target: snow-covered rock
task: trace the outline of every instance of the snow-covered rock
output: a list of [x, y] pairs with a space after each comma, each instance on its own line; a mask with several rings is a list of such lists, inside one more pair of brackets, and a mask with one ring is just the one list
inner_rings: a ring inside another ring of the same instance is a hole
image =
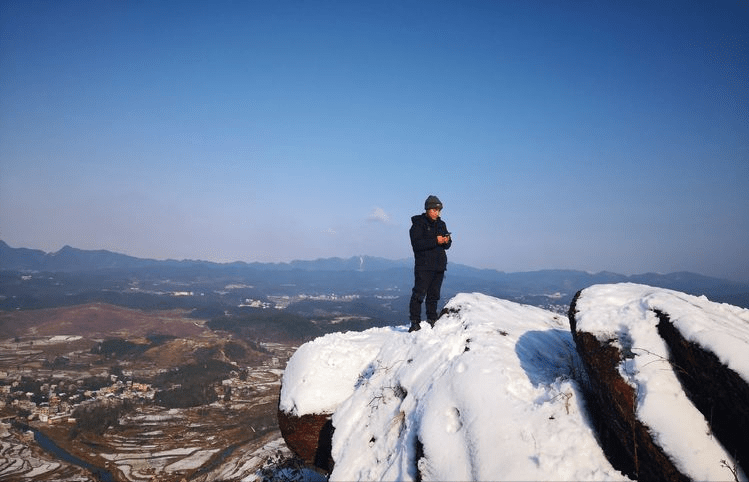
[[553, 479], [596, 480], [625, 478], [608, 463], [581, 408], [581, 394], [571, 372], [580, 367], [566, 319], [555, 313], [478, 294], [461, 294], [452, 299], [433, 330], [424, 322], [422, 330], [410, 334], [404, 327], [375, 328], [362, 332], [337, 333], [322, 337], [302, 346], [290, 360], [283, 378], [279, 410], [299, 416], [316, 413], [331, 414], [333, 426], [332, 455], [335, 463], [330, 480], [444, 480]]
[[[290, 360], [283, 376], [279, 413], [286, 421], [315, 416], [319, 426], [332, 422], [332, 434], [306, 434], [315, 446], [309, 452], [320, 458], [320, 450], [330, 450], [326, 457], [333, 462], [330, 480], [624, 480], [633, 475], [621, 461], [607, 457], [594, 429], [583, 394], [590, 385], [566, 318], [552, 312], [474, 293], [460, 294], [451, 300], [434, 328], [423, 322], [422, 330], [408, 334], [406, 326], [375, 328], [366, 331], [328, 334], [302, 346]], [[648, 334], [641, 345], [639, 332], [650, 330], [634, 318], [647, 311], [647, 289], [633, 305], [603, 320], [595, 310], [596, 291], [584, 291], [577, 299], [575, 321], [608, 340], [622, 332], [621, 325], [632, 323], [638, 345], [660, 356]], [[638, 411], [647, 409], [662, 415], [685, 395], [678, 381], [665, 383], [642, 366], [626, 361], [616, 372], [628, 388], [639, 382], [641, 400], [636, 401]], [[733, 459], [725, 451], [719, 455], [727, 464], [709, 458], [702, 461], [682, 461], [717, 445], [707, 437], [689, 437], [698, 445], [667, 455], [679, 469], [697, 464], [702, 471], [684, 472], [687, 476], [707, 480], [732, 480]], [[720, 346], [733, 334], [746, 346], [748, 339], [743, 334], [749, 310], [718, 305], [734, 318], [722, 319], [728, 338], [718, 337], [712, 342]], [[684, 427], [698, 426], [699, 410], [679, 411]], [[660, 410], [651, 408], [644, 391], [655, 397], [658, 391], [666, 391]], [[636, 290], [625, 284], [620, 302], [625, 305]], [[705, 323], [704, 308], [697, 303], [691, 317]], [[724, 350], [733, 364], [743, 365], [733, 351]], [[668, 428], [652, 437], [660, 442]], [[671, 316], [675, 326], [685, 317]], [[746, 480], [739, 468], [735, 468], [739, 480]], [[667, 290], [649, 289], [664, 296]], [[733, 324], [744, 323], [732, 334]], [[633, 367], [639, 374], [627, 375]]]
[[634, 284], [594, 285], [577, 294], [570, 310], [570, 320], [578, 350], [590, 376], [589, 405], [591, 416], [606, 452], [619, 468], [632, 477], [648, 480], [732, 480], [736, 464], [746, 466], [749, 447], [749, 332], [749, 310], [715, 302], [675, 291]]

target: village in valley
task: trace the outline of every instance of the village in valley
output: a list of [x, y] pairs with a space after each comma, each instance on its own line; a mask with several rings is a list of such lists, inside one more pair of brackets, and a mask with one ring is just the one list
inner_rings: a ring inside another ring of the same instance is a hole
[[[135, 334], [114, 344], [82, 335], [20, 336], [0, 342], [0, 478], [31, 480], [221, 480], [229, 474], [238, 479], [255, 473], [271, 459], [287, 453], [277, 428], [276, 415], [281, 373], [296, 345], [270, 342], [251, 346], [225, 335], [205, 331], [196, 337], [194, 319], [183, 319], [182, 324], [191, 334], [189, 338], [170, 336], [149, 345]], [[90, 305], [87, 311], [121, 318], [129, 311], [103, 305]], [[80, 316], [81, 306], [56, 312], [56, 316], [67, 311], [71, 317]], [[125, 353], [101, 352], [107, 345], [124, 349]], [[195, 381], [193, 370], [210, 374], [206, 379]], [[144, 315], [133, 311], [135, 320]]]
[[[4, 269], [0, 271], [0, 480], [48, 481], [187, 481], [272, 480], [277, 469], [314, 478], [315, 470], [292, 453], [281, 435], [278, 418], [281, 379], [289, 359], [301, 345], [329, 333], [361, 332], [370, 328], [403, 326], [412, 274], [409, 263], [372, 258], [333, 259], [283, 265], [219, 264], [203, 262], [156, 262], [105, 252], [90, 252], [68, 247], [53, 255], [9, 247], [0, 241], [0, 255]], [[447, 300], [462, 292], [474, 292], [550, 310], [563, 318], [576, 290], [599, 283], [635, 282], [709, 295], [710, 299], [746, 306], [747, 286], [691, 274], [628, 276], [563, 270], [532, 273], [503, 273], [453, 265], [443, 297]]]

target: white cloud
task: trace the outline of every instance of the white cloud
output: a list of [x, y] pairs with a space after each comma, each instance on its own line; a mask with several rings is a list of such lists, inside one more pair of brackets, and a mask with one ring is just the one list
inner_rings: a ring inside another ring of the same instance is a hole
[[388, 223], [390, 222], [390, 216], [381, 208], [375, 207], [373, 211], [367, 216], [367, 221], [375, 222]]

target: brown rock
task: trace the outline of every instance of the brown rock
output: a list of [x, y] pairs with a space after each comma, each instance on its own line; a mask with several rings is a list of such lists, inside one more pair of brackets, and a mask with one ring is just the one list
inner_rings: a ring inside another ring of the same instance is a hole
[[580, 295], [579, 291], [573, 300], [568, 313], [572, 333], [578, 351], [589, 378], [589, 384], [585, 389], [588, 410], [605, 454], [615, 468], [629, 477], [639, 480], [686, 481], [691, 480], [678, 471], [671, 460], [653, 440], [647, 427], [637, 419], [635, 411], [636, 392], [620, 375], [617, 368], [622, 358], [620, 350], [609, 340], [601, 342], [593, 334], [576, 331], [576, 301]]
[[333, 428], [330, 414], [310, 414], [298, 416], [290, 414], [278, 409], [278, 422], [281, 433], [289, 449], [306, 463], [313, 465], [322, 470], [328, 472], [332, 471], [333, 463], [331, 452], [332, 444]]
[[671, 321], [668, 314], [656, 311], [659, 321], [657, 327], [659, 333], [669, 347], [669, 361], [676, 368], [675, 372], [686, 394], [698, 410], [704, 415], [710, 426], [713, 433], [729, 453], [735, 457], [738, 465], [745, 468], [749, 467], [749, 386], [746, 381], [719, 360], [717, 356], [707, 349], [685, 339]]

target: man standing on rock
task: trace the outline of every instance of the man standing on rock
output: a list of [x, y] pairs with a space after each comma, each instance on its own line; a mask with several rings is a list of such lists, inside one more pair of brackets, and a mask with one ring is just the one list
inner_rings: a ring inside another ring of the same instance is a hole
[[427, 320], [433, 328], [437, 318], [437, 304], [440, 298], [441, 287], [447, 265], [446, 250], [450, 248], [452, 241], [445, 223], [440, 216], [443, 206], [440, 200], [434, 195], [430, 195], [425, 202], [425, 212], [411, 217], [412, 225], [409, 232], [414, 255], [415, 263], [414, 273], [415, 279], [409, 306], [411, 325], [408, 332], [420, 330], [421, 314], [421, 306], [425, 299], [425, 304]]

